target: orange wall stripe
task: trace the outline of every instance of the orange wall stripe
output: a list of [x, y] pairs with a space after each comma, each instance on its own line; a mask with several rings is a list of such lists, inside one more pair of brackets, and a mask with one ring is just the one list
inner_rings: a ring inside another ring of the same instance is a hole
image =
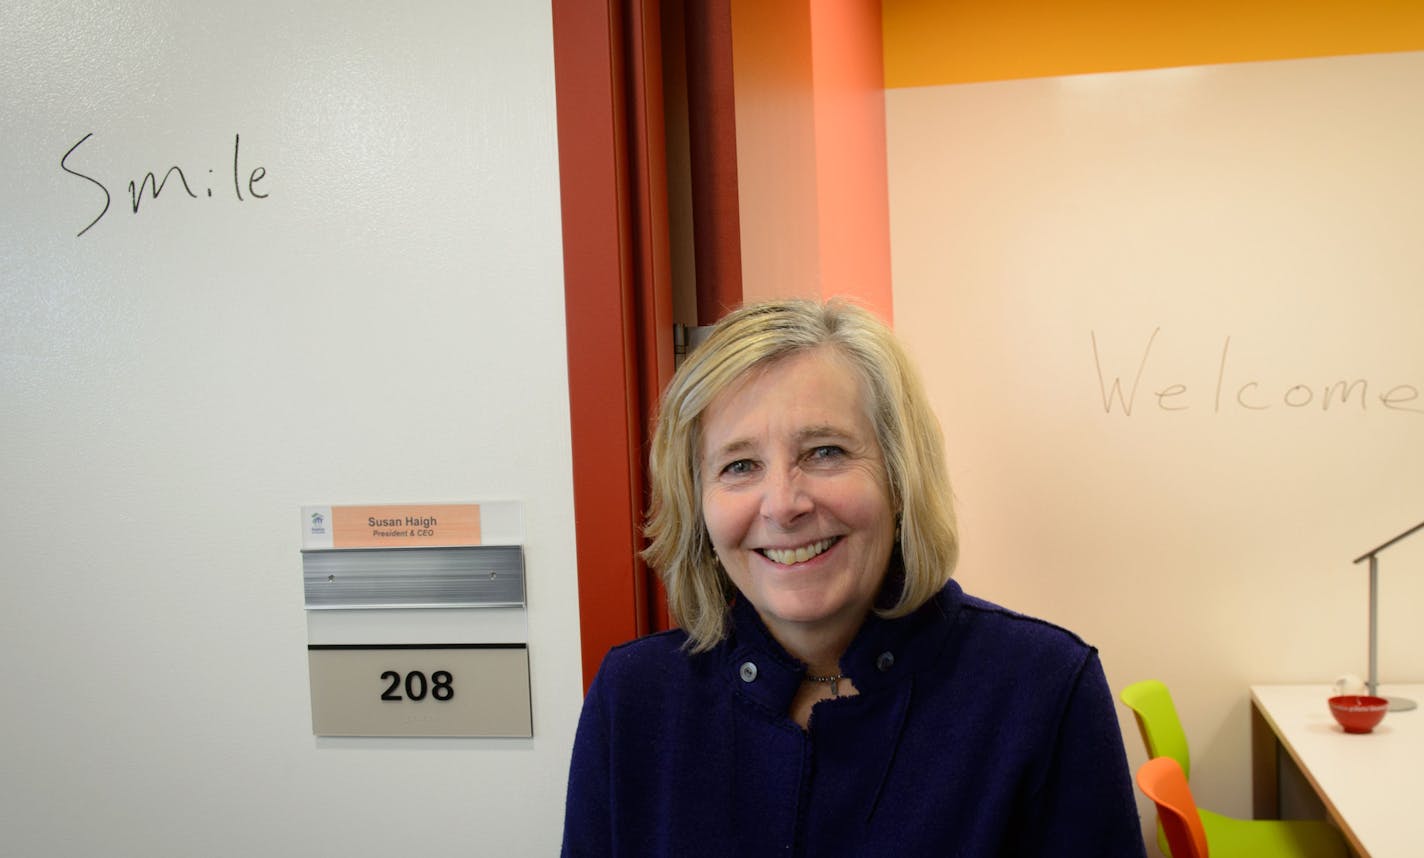
[[889, 321], [893, 319], [880, 0], [825, 0], [821, 2], [772, 2], [733, 0], [732, 11], [736, 98], [736, 140], [743, 291], [747, 300], [787, 297], [852, 297]]
[[1173, 67], [1424, 49], [1424, 4], [1416, 0], [1197, 0], [1191, 3], [1169, 0], [883, 0], [886, 87], [893, 88]]
[[851, 296], [893, 324], [886, 129], [879, 0], [813, 4], [811, 8], [811, 50], [821, 297]]

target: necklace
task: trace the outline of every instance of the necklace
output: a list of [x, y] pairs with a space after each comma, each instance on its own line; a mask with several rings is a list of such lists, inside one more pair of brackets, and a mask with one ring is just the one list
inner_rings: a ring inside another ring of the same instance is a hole
[[826, 676], [820, 676], [808, 673], [805, 676], [805, 681], [820, 683], [829, 685], [832, 697], [839, 697], [838, 681], [844, 678], [843, 674], [838, 674]]

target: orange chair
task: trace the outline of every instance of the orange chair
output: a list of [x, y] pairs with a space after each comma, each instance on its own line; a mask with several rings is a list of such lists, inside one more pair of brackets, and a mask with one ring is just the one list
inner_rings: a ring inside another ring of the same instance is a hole
[[1174, 758], [1165, 756], [1151, 759], [1137, 770], [1137, 782], [1141, 790], [1157, 807], [1159, 821], [1174, 858], [1210, 858], [1205, 830], [1184, 772]]

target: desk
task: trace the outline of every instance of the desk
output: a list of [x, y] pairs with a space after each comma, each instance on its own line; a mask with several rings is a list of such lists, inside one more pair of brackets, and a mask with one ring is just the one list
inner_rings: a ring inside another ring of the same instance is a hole
[[[1324, 805], [1328, 814], [1361, 858], [1413, 858], [1424, 854], [1424, 710], [1389, 713], [1372, 734], [1345, 734], [1334, 720], [1326, 704], [1332, 688], [1324, 685], [1252, 686], [1252, 738], [1254, 815], [1258, 818], [1276, 818], [1279, 813], [1279, 751], [1282, 747]], [[1424, 700], [1424, 684], [1380, 686], [1381, 694]]]

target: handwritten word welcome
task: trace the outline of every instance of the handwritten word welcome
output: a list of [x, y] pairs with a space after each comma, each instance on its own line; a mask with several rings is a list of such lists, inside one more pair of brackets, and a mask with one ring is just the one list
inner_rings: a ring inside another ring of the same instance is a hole
[[1282, 409], [1330, 411], [1357, 408], [1363, 412], [1376, 407], [1391, 411], [1424, 414], [1424, 406], [1418, 403], [1421, 391], [1414, 384], [1396, 383], [1381, 391], [1367, 378], [1329, 378], [1311, 383], [1305, 381], [1281, 386], [1267, 386], [1258, 379], [1238, 372], [1230, 363], [1231, 336], [1224, 338], [1214, 384], [1194, 387], [1178, 380], [1163, 380], [1148, 373], [1154, 342], [1161, 331], [1159, 326], [1148, 337], [1130, 384], [1124, 389], [1124, 375], [1113, 375], [1110, 382], [1102, 364], [1095, 330], [1090, 335], [1104, 413], [1112, 413], [1116, 404], [1124, 416], [1132, 416], [1145, 375], [1150, 379], [1143, 402], [1162, 411], [1177, 412], [1207, 408], [1213, 413], [1235, 410], [1257, 412]]

